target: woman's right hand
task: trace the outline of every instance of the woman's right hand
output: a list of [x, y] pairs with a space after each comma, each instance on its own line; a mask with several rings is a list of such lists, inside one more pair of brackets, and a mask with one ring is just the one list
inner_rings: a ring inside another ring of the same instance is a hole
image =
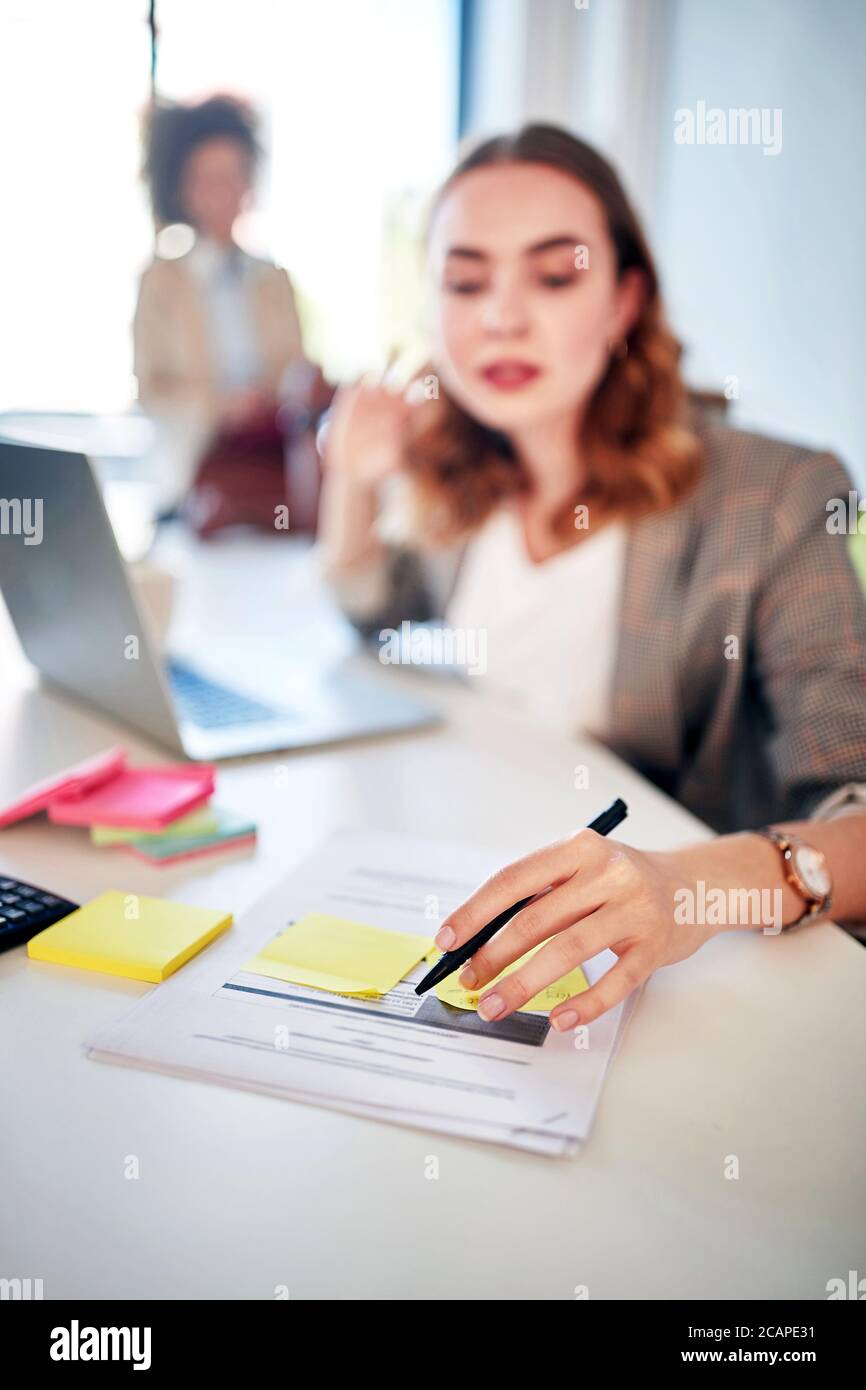
[[327, 470], [364, 489], [374, 490], [381, 481], [399, 470], [402, 464], [404, 433], [408, 416], [413, 407], [402, 395], [382, 384], [369, 384], [362, 381], [349, 386], [340, 387], [332, 405], [323, 445], [323, 462]]

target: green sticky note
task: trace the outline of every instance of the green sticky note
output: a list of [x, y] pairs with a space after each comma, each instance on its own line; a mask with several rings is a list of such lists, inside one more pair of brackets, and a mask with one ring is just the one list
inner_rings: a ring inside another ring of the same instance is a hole
[[378, 997], [388, 992], [425, 957], [432, 945], [432, 938], [387, 930], [320, 913], [311, 913], [285, 930], [242, 968], [247, 971], [338, 994], [363, 997]]
[[128, 843], [132, 841], [145, 841], [170, 838], [176, 836], [190, 836], [207, 834], [216, 830], [218, 823], [218, 812], [213, 806], [206, 805], [155, 831], [144, 831], [138, 828], [101, 826], [95, 825], [90, 827], [91, 839], [94, 845], [104, 847]]
[[146, 838], [137, 838], [126, 843], [123, 848], [155, 865], [169, 865], [175, 861], [199, 856], [221, 848], [228, 848], [237, 843], [253, 840], [256, 834], [256, 825], [245, 817], [221, 810], [216, 810], [213, 830], [195, 834], [153, 835]]

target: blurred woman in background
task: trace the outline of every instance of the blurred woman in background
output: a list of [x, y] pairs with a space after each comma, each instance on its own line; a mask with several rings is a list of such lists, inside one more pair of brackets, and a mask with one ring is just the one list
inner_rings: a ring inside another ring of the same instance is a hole
[[547, 984], [608, 945], [621, 959], [598, 985], [552, 1014], [557, 1028], [588, 1022], [621, 999], [656, 967], [688, 956], [721, 926], [705, 920], [674, 921], [677, 893], [778, 891], [778, 928], [835, 914], [866, 921], [866, 608], [842, 537], [827, 532], [827, 500], [848, 495], [849, 479], [834, 457], [730, 428], [690, 407], [679, 372], [680, 347], [665, 324], [656, 272], [645, 238], [614, 171], [596, 151], [558, 128], [535, 126], [485, 143], [459, 165], [435, 201], [429, 232], [434, 347], [431, 398], [415, 404], [383, 386], [360, 385], [340, 392], [328, 433], [322, 536], [325, 566], [351, 617], [371, 635], [410, 619], [443, 618], [450, 629], [485, 634], [487, 670], [472, 680], [551, 725], [593, 733], [720, 833], [716, 840], [674, 853], [646, 853], [581, 832], [501, 873], [443, 925], [436, 943], [450, 950], [519, 898], [543, 893], [474, 958], [462, 982], [479, 989], [533, 945], [547, 944], [480, 1004], [482, 1017], [502, 1018]]
[[[283, 451], [276, 415], [281, 400], [309, 392], [311, 384], [291, 282], [286, 271], [241, 249], [233, 236], [239, 215], [249, 206], [259, 155], [255, 118], [247, 105], [229, 96], [215, 96], [194, 105], [158, 104], [149, 114], [146, 131], [145, 169], [156, 225], [186, 224], [196, 232], [193, 247], [175, 259], [156, 256], [142, 277], [134, 322], [134, 366], [142, 406], [165, 423], [180, 446], [175, 479], [175, 495], [182, 496], [198, 469], [196, 524], [205, 532], [229, 521], [258, 519], [273, 526], [273, 505], [282, 495]], [[232, 487], [233, 463], [244, 470]]]

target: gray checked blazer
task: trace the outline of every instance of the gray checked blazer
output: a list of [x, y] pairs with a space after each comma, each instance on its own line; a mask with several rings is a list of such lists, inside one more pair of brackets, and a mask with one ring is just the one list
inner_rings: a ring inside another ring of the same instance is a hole
[[[705, 449], [704, 472], [696, 488], [676, 506], [630, 525], [606, 744], [721, 834], [786, 819], [807, 819], [826, 798], [847, 784], [866, 783], [866, 601], [848, 556], [847, 537], [828, 531], [828, 500], [848, 497], [850, 479], [836, 457], [700, 418], [697, 427]], [[406, 619], [427, 620], [441, 615], [460, 566], [461, 551], [433, 560], [393, 546], [383, 554], [380, 573], [360, 586], [344, 579], [335, 585], [350, 619], [368, 636]]]

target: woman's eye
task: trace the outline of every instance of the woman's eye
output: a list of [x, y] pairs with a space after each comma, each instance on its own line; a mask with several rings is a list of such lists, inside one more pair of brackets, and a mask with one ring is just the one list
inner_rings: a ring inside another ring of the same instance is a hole
[[555, 289], [565, 288], [575, 283], [577, 276], [567, 273], [559, 275], [554, 274], [542, 275], [539, 282], [546, 288]]
[[479, 293], [484, 287], [482, 282], [473, 280], [451, 280], [445, 282], [445, 290], [450, 293], [467, 295], [472, 294]]

